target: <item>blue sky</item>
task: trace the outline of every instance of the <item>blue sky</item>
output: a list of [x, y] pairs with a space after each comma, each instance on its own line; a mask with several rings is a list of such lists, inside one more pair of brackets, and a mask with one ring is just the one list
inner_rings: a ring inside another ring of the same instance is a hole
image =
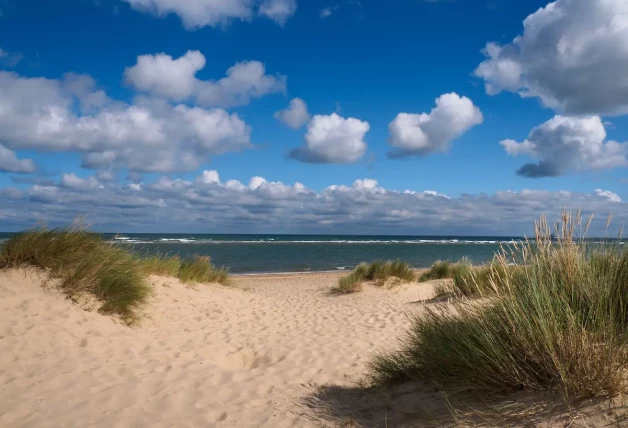
[[[554, 214], [564, 205], [596, 212], [624, 212], [627, 126], [628, 84], [620, 78], [628, 49], [628, 31], [611, 23], [628, 23], [628, 9], [618, 0], [598, 5], [582, 0], [536, 1], [493, 0], [387, 1], [224, 0], [182, 0], [174, 3], [168, 0], [5, 0], [0, 3], [0, 62], [5, 79], [0, 85], [0, 169], [0, 228], [16, 230], [42, 218], [57, 225], [83, 213], [99, 227], [159, 230], [169, 217], [178, 219], [172, 231], [282, 231], [287, 218], [296, 219], [292, 231], [332, 232], [346, 228], [367, 233], [390, 205], [398, 212], [382, 232], [459, 232], [471, 221], [479, 225], [473, 232], [509, 234], [524, 230], [523, 222], [540, 213]], [[182, 124], [176, 106], [219, 114], [233, 126], [246, 126], [248, 130], [219, 130], [204, 119]], [[308, 113], [294, 130], [274, 116], [297, 97], [305, 103]], [[248, 67], [246, 81], [214, 86], [234, 65], [251, 60], [263, 69], [261, 78]], [[437, 192], [408, 201], [383, 193], [392, 200], [359, 203], [377, 188], [386, 192]], [[455, 92], [456, 96], [428, 124], [416, 126], [421, 113], [430, 114], [438, 97]], [[158, 119], [139, 128], [121, 113], [139, 106]], [[248, 183], [253, 176], [284, 185], [281, 197]], [[142, 139], [159, 123], [167, 123], [158, 151]], [[347, 186], [355, 194], [334, 197], [332, 206], [320, 209], [332, 186]], [[112, 201], [129, 197], [132, 189], [136, 199], [161, 203], [128, 209]], [[212, 209], [225, 203], [242, 217], [236, 221]], [[54, 114], [69, 115], [61, 130], [49, 127]], [[158, 182], [179, 183], [178, 196], [158, 188]], [[562, 118], [539, 130], [535, 141], [524, 143], [531, 131], [558, 116]], [[597, 29], [602, 30], [601, 49], [584, 37]], [[218, 172], [220, 179], [203, 183], [197, 179], [205, 170]], [[179, 58], [205, 62], [185, 72]], [[237, 180], [248, 188], [236, 190], [227, 191], [226, 181]], [[171, 57], [159, 72], [155, 62], [161, 53]], [[72, 73], [81, 93], [72, 92], [66, 73]], [[504, 191], [519, 194], [517, 202], [501, 200]], [[515, 172], [528, 163], [536, 164], [528, 175]], [[376, 180], [378, 184], [359, 187], [355, 180]], [[524, 33], [524, 19], [530, 15], [521, 44], [512, 40]], [[456, 210], [477, 213], [464, 221]], [[100, 101], [85, 107], [86, 98], [97, 95]], [[483, 50], [490, 41], [497, 49], [492, 55]], [[302, 183], [307, 192], [293, 191], [295, 182]], [[407, 121], [394, 122], [400, 113], [408, 113]], [[203, 125], [202, 136], [187, 131]], [[488, 216], [487, 210], [498, 216], [498, 227]], [[312, 204], [308, 216], [298, 211]], [[88, 194], [100, 203], [87, 203]], [[143, 66], [137, 56], [147, 56]], [[388, 156], [395, 149], [401, 156]]]

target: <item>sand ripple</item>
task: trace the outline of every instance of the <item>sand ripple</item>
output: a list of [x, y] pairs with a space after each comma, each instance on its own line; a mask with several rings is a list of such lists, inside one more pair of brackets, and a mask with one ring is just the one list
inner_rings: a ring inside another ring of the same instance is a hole
[[411, 301], [432, 296], [429, 287], [418, 285], [407, 286], [398, 291], [379, 290], [369, 286], [363, 293], [347, 296], [331, 296], [326, 292], [337, 279], [336, 275], [238, 277], [235, 287], [201, 286], [190, 288], [172, 279], [152, 277], [155, 293], [148, 317], [139, 328], [129, 328], [97, 313], [85, 311], [51, 288], [42, 287], [45, 278], [31, 270], [0, 272], [0, 426], [23, 427], [97, 426], [101, 427], [289, 427], [326, 426], [307, 412], [300, 402], [320, 384], [352, 385], [360, 379], [371, 353], [395, 341], [408, 327], [406, 312], [421, 309]]

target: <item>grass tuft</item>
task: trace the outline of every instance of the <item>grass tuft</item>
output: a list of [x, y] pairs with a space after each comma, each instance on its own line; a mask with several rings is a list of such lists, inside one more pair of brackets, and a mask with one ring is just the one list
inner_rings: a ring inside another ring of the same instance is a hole
[[558, 390], [568, 400], [617, 394], [626, 390], [625, 375], [628, 365], [628, 251], [620, 246], [600, 245], [589, 247], [585, 241], [574, 237], [574, 231], [582, 225], [581, 216], [564, 213], [553, 234], [544, 217], [535, 225], [536, 239], [514, 248], [505, 249], [493, 263], [464, 274], [473, 279], [458, 283], [470, 294], [487, 292], [492, 297], [484, 302], [459, 301], [452, 311], [442, 307], [413, 318], [411, 329], [402, 341], [400, 350], [377, 355], [370, 364], [372, 382], [379, 384], [416, 379], [445, 388], [491, 391], [529, 391]]
[[104, 241], [98, 235], [84, 230], [78, 225], [63, 228], [48, 230], [43, 228], [26, 231], [10, 238], [0, 249], [0, 268], [9, 268], [25, 266], [32, 266], [48, 270], [52, 277], [60, 279], [60, 287], [68, 296], [73, 298], [85, 293], [95, 296], [101, 303], [99, 312], [107, 314], [117, 314], [128, 324], [134, 323], [139, 317], [138, 312], [147, 301], [150, 293], [150, 288], [146, 283], [140, 264], [137, 259], [124, 249], [118, 248]]
[[149, 274], [175, 277], [185, 283], [218, 283], [224, 285], [228, 285], [230, 281], [228, 269], [222, 268], [217, 268], [212, 265], [210, 256], [196, 256], [190, 260], [183, 260], [177, 256], [168, 256], [159, 254], [139, 259], [145, 274]]
[[182, 282], [187, 283], [193, 282], [198, 283], [219, 283], [223, 285], [228, 285], [229, 281], [228, 270], [215, 268], [211, 263], [210, 257], [206, 256], [196, 256], [191, 260], [186, 260], [181, 262], [177, 276]]
[[471, 267], [471, 263], [468, 259], [464, 258], [455, 263], [448, 261], [437, 261], [432, 265], [430, 269], [421, 274], [419, 278], [419, 282], [422, 282], [439, 279], [453, 279], [457, 275], [460, 270], [465, 270]]
[[377, 285], [381, 286], [385, 285], [388, 279], [394, 278], [399, 282], [411, 282], [416, 280], [416, 275], [413, 269], [406, 262], [396, 261], [381, 262], [377, 261], [371, 264], [363, 263], [359, 265], [347, 276], [340, 278], [337, 285], [332, 290], [337, 293], [346, 294], [362, 291], [363, 283], [367, 281], [376, 281]]
[[142, 257], [139, 259], [142, 268], [146, 275], [154, 275], [176, 277], [178, 276], [181, 264], [181, 259], [177, 256], [169, 256], [158, 254], [146, 257]]
[[176, 277], [183, 282], [214, 283], [229, 284], [228, 270], [214, 268], [209, 257], [196, 256], [193, 260], [183, 261], [178, 257], [157, 255], [144, 258], [139, 258], [123, 248], [104, 241], [100, 235], [87, 231], [79, 223], [65, 228], [51, 229], [39, 228], [26, 231], [11, 237], [0, 249], [0, 269], [31, 266], [47, 270], [51, 277], [59, 279], [61, 289], [71, 298], [75, 299], [84, 294], [89, 294], [97, 298], [100, 303], [99, 312], [106, 314], [117, 314], [126, 324], [132, 324], [139, 320], [141, 308], [147, 303], [151, 288], [146, 282], [146, 276], [151, 274]]

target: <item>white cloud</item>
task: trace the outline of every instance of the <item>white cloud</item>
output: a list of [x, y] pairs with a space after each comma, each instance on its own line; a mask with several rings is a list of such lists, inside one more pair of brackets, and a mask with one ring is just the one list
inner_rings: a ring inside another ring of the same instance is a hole
[[31, 173], [35, 172], [36, 168], [34, 162], [30, 159], [19, 159], [14, 151], [8, 149], [0, 144], [0, 172], [21, 173]]
[[276, 22], [282, 26], [294, 15], [297, 9], [297, 4], [296, 0], [264, 0], [259, 7], [259, 14], [267, 17]]
[[367, 146], [364, 138], [370, 127], [368, 123], [354, 118], [345, 119], [333, 112], [331, 115], [315, 115], [309, 124], [305, 137], [306, 144], [293, 150], [290, 155], [294, 159], [304, 162], [317, 163], [352, 163], [358, 161], [365, 153]]
[[227, 76], [217, 81], [197, 81], [196, 94], [196, 99], [198, 103], [205, 105], [210, 105], [228, 107], [248, 104], [252, 98], [259, 98], [268, 94], [285, 92], [287, 77], [280, 75], [272, 76], [266, 74], [265, 66], [260, 61], [246, 61], [238, 62], [227, 70]]
[[[51, 152], [74, 151], [82, 154], [85, 167], [100, 169], [122, 167], [141, 172], [193, 171], [210, 156], [243, 149], [250, 146], [251, 128], [237, 116], [220, 109], [209, 110], [174, 104], [138, 97], [133, 105], [109, 99], [104, 92], [91, 87], [93, 80], [87, 76], [72, 75], [60, 80], [40, 78], [24, 78], [14, 73], [0, 72], [0, 139], [10, 149], [32, 149]], [[75, 108], [77, 104], [81, 106], [78, 112]]]
[[297, 7], [296, 0], [265, 0], [261, 2], [253, 0], [122, 0], [128, 3], [136, 10], [151, 13], [157, 16], [162, 17], [172, 14], [177, 14], [187, 29], [193, 30], [208, 26], [212, 27], [225, 26], [235, 20], [250, 21], [256, 16], [264, 16], [282, 25], [295, 13]]
[[533, 129], [527, 139], [520, 143], [513, 140], [506, 140], [499, 142], [510, 156], [529, 155], [539, 160], [538, 163], [529, 163], [524, 165], [516, 172], [520, 175], [530, 177], [558, 176], [574, 172], [609, 169], [628, 165], [628, 143], [621, 143], [614, 141], [606, 141], [606, 131], [600, 117], [596, 116], [582, 117], [565, 117], [558, 115], [543, 124]]
[[176, 101], [182, 101], [188, 99], [194, 99], [197, 103], [208, 106], [230, 107], [248, 104], [252, 98], [258, 98], [271, 93], [286, 92], [286, 77], [281, 75], [273, 76], [266, 74], [265, 66], [257, 61], [250, 61], [238, 62], [227, 70], [227, 76], [217, 81], [204, 81], [196, 78], [196, 73], [205, 67], [206, 60], [203, 54], [198, 51], [190, 51], [176, 59], [164, 53], [138, 56], [136, 65], [125, 70], [125, 80], [137, 90]]
[[89, 190], [101, 188], [105, 188], [96, 177], [88, 177], [87, 179], [83, 179], [79, 177], [74, 173], [63, 173], [61, 180], [61, 186], [71, 189], [80, 190]]
[[332, 9], [334, 8], [328, 7], [325, 8], [323, 8], [320, 12], [320, 17], [322, 18], [326, 18], [332, 15]]
[[311, 117], [306, 104], [301, 98], [293, 98], [287, 108], [279, 111], [274, 114], [275, 118], [288, 126], [296, 130], [302, 127], [309, 121]]
[[201, 175], [196, 180], [196, 182], [198, 182], [206, 184], [216, 183], [220, 183], [220, 180], [218, 172], [214, 170], [204, 170]]
[[262, 185], [267, 181], [262, 177], [256, 176], [251, 178], [248, 187], [249, 189], [254, 190]]
[[191, 97], [194, 92], [197, 80], [195, 76], [198, 71], [205, 67], [206, 60], [203, 54], [198, 51], [188, 51], [181, 58], [175, 59], [164, 53], [153, 55], [144, 55], [138, 56], [136, 65], [125, 70], [125, 80], [138, 90], [178, 101]]
[[[620, 225], [628, 219], [628, 212], [618, 194], [608, 190], [597, 189], [590, 193], [530, 190], [497, 192], [491, 195], [484, 194], [449, 197], [432, 190], [415, 190], [398, 191], [384, 188], [375, 180], [367, 178], [356, 180], [350, 185], [332, 185], [320, 191], [313, 191], [300, 183], [286, 184], [254, 176], [246, 185], [234, 179], [221, 183], [217, 171], [205, 171], [195, 179], [186, 180], [163, 177], [145, 185], [121, 185], [114, 182], [102, 182], [96, 177], [79, 178], [72, 174], [65, 174], [58, 185], [35, 185], [23, 192], [10, 188], [0, 188], [3, 209], [14, 214], [0, 219], [0, 226], [25, 227], [46, 219], [51, 226], [70, 222], [78, 215], [87, 215], [87, 220], [98, 228], [102, 225], [150, 230], [178, 227], [189, 230], [205, 230], [209, 228], [226, 231], [274, 233], [287, 230], [318, 233], [489, 234], [522, 234], [531, 232], [533, 219], [543, 212], [550, 218], [557, 218], [563, 207], [573, 210], [583, 207], [585, 216], [594, 213], [604, 218], [610, 212], [616, 214], [615, 224]], [[604, 222], [600, 220], [597, 231], [604, 232]]]
[[621, 198], [615, 193], [607, 190], [597, 189], [596, 188], [595, 193], [597, 196], [608, 198], [611, 202], [615, 202], [618, 203], [622, 202]]
[[545, 106], [570, 114], [628, 114], [628, 82], [625, 72], [628, 67], [628, 3], [624, 0], [557, 0], [531, 14], [523, 21], [524, 32], [510, 43], [502, 46], [495, 42], [489, 43], [483, 51], [487, 58], [475, 71], [476, 76], [484, 79], [488, 94], [496, 94], [502, 91], [518, 92], [522, 97], [539, 97]]
[[418, 114], [400, 113], [389, 125], [389, 143], [394, 147], [389, 153], [389, 157], [394, 158], [409, 156], [426, 156], [435, 152], [442, 152], [448, 150], [451, 141], [459, 137], [470, 128], [483, 122], [483, 116], [481, 112], [468, 97], [460, 97], [457, 93], [442, 94], [436, 101], [436, 106], [429, 114], [425, 113]]

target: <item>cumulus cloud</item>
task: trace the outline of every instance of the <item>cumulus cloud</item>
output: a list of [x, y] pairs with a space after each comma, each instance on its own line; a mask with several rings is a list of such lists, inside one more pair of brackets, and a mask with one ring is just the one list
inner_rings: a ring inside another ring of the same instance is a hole
[[79, 177], [74, 173], [63, 173], [60, 184], [61, 186], [69, 189], [82, 190], [89, 190], [101, 188], [105, 188], [96, 177], [88, 177], [87, 179], [83, 179]]
[[0, 72], [0, 139], [8, 149], [32, 149], [51, 152], [74, 151], [82, 154], [83, 165], [89, 168], [106, 169], [113, 167], [124, 167], [141, 172], [193, 171], [210, 156], [243, 149], [250, 146], [251, 128], [235, 114], [231, 114], [221, 109], [206, 109], [168, 103], [139, 97], [133, 104], [112, 100], [103, 91], [95, 89], [93, 81], [89, 76], [70, 75], [60, 80], [41, 78], [24, 78], [14, 73]]
[[558, 176], [574, 172], [580, 172], [590, 170], [602, 170], [628, 165], [628, 143], [622, 143], [606, 140], [606, 131], [600, 117], [596, 116], [584, 117], [565, 117], [558, 115], [543, 124], [533, 129], [526, 140], [520, 143], [513, 140], [504, 140], [499, 142], [510, 156], [529, 155], [537, 159], [538, 163], [530, 163], [523, 165], [516, 173], [528, 177], [537, 177]]
[[296, 12], [297, 5], [296, 0], [265, 0], [260, 2], [253, 0], [122, 0], [128, 3], [136, 10], [150, 13], [157, 16], [162, 17], [175, 13], [181, 20], [187, 29], [193, 30], [208, 26], [212, 27], [229, 25], [234, 20], [250, 21], [257, 16], [266, 17], [282, 25]]
[[518, 92], [522, 97], [539, 97], [545, 106], [570, 114], [628, 114], [628, 81], [625, 77], [625, 71], [628, 67], [628, 4], [623, 0], [592, 1], [588, 0], [558, 0], [549, 4], [530, 15], [523, 22], [524, 32], [510, 43], [503, 46], [495, 42], [488, 43], [483, 52], [487, 58], [475, 71], [475, 75], [484, 79], [488, 94], [496, 94], [502, 91]]
[[316, 163], [352, 163], [357, 161], [365, 154], [367, 146], [364, 138], [370, 127], [368, 123], [354, 118], [346, 119], [334, 113], [330, 115], [315, 115], [309, 124], [305, 137], [305, 145], [295, 149], [290, 153], [290, 157], [303, 162]]
[[294, 98], [286, 109], [281, 110], [275, 113], [274, 116], [279, 121], [296, 130], [302, 127], [309, 121], [311, 117], [306, 104], [301, 98]]
[[220, 183], [220, 180], [218, 172], [214, 170], [204, 170], [202, 173], [195, 181], [199, 183], [209, 184], [212, 183]]
[[198, 81], [196, 99], [198, 103], [205, 105], [211, 105], [227, 107], [248, 104], [252, 98], [259, 98], [265, 95], [273, 93], [285, 92], [286, 88], [286, 77], [281, 75], [273, 76], [266, 74], [265, 66], [260, 61], [246, 61], [238, 62], [227, 70], [227, 76], [217, 81]]
[[400, 113], [389, 125], [389, 144], [394, 147], [389, 153], [389, 157], [396, 158], [411, 156], [426, 156], [435, 152], [442, 152], [448, 150], [451, 141], [459, 137], [470, 128], [483, 122], [483, 116], [479, 108], [478, 109], [468, 97], [460, 97], [457, 93], [442, 94], [436, 101], [436, 106], [429, 114], [425, 113], [418, 114]]
[[[574, 210], [582, 207], [586, 215], [594, 213], [604, 218], [610, 211], [616, 214], [616, 224], [628, 221], [628, 211], [618, 195], [608, 190], [597, 189], [590, 193], [559, 191], [555, 192], [531, 190], [497, 192], [491, 195], [481, 194], [450, 197], [431, 190], [394, 190], [383, 187], [376, 180], [364, 178], [347, 185], [337, 184], [316, 192], [300, 183], [287, 184], [253, 176], [246, 184], [235, 180], [221, 181], [217, 171], [205, 171], [194, 179], [186, 180], [161, 177], [147, 184], [121, 185], [115, 182], [104, 182], [95, 177], [80, 178], [66, 173], [58, 184], [36, 185], [22, 191], [10, 188], [0, 188], [0, 198], [5, 215], [0, 220], [0, 227], [28, 227], [39, 220], [47, 220], [50, 225], [69, 223], [76, 215], [83, 215], [98, 228], [104, 225], [108, 227], [147, 230], [178, 227], [187, 230], [209, 230], [275, 233], [291, 229], [307, 233], [333, 233], [474, 234], [522, 234], [531, 232], [533, 219], [542, 212], [554, 219], [564, 207]], [[603, 220], [600, 229], [591, 232], [604, 232]]]
[[137, 90], [156, 96], [178, 101], [193, 99], [198, 103], [207, 106], [231, 107], [248, 104], [252, 98], [258, 98], [271, 93], [286, 92], [286, 77], [281, 75], [273, 76], [266, 74], [265, 66], [257, 61], [250, 61], [238, 62], [227, 70], [227, 76], [217, 81], [204, 81], [196, 78], [196, 73], [205, 67], [206, 61], [205, 56], [198, 51], [190, 51], [176, 59], [164, 53], [138, 56], [136, 65], [125, 69], [125, 80]]
[[31, 173], [35, 172], [36, 168], [34, 162], [30, 159], [19, 159], [14, 151], [8, 149], [2, 145], [0, 145], [0, 172], [23, 173]]
[[297, 4], [296, 0], [264, 0], [259, 7], [259, 14], [267, 17], [276, 22], [282, 26], [294, 15], [297, 9]]
[[198, 51], [189, 51], [178, 59], [174, 59], [169, 55], [163, 53], [152, 55], [139, 55], [135, 65], [125, 70], [125, 80], [138, 90], [171, 99], [180, 101], [190, 97], [194, 92], [197, 80], [195, 76], [198, 71], [205, 67], [206, 60], [203, 54]]

